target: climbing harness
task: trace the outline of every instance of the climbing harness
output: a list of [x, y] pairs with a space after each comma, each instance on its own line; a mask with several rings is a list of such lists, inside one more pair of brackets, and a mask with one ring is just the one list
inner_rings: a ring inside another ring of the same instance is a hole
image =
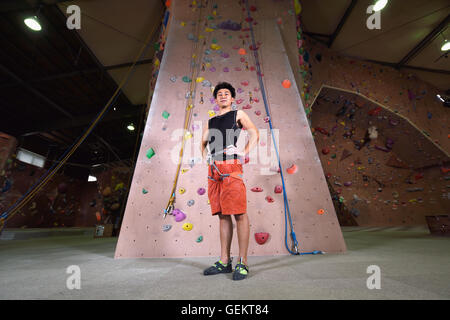
[[[262, 80], [261, 71], [259, 60], [258, 53], [256, 46], [254, 34], [252, 23], [249, 22], [249, 27], [252, 41], [252, 45], [255, 50], [252, 50], [254, 55], [257, 72], [257, 76], [266, 112], [275, 149], [278, 161], [278, 165], [280, 169], [282, 183], [283, 189], [283, 193], [285, 212], [285, 244], [286, 248], [290, 254], [295, 255], [318, 254], [324, 252], [317, 250], [310, 252], [299, 252], [299, 248], [298, 243], [294, 230], [288, 202], [282, 168], [281, 165], [280, 158], [273, 131], [272, 123], [269, 110], [268, 109], [268, 102], [266, 96], [265, 88]], [[287, 221], [289, 218], [290, 230], [291, 230], [290, 234], [292, 242], [292, 248], [289, 248], [287, 240]], [[252, 21], [249, 7], [248, 0], [245, 0], [245, 3], [247, 11], [248, 20]]]

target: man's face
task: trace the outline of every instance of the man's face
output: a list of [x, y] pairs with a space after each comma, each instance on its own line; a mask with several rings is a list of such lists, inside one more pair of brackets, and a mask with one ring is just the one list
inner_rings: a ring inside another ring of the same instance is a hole
[[221, 108], [231, 106], [231, 105], [234, 100], [229, 89], [219, 89], [217, 93], [216, 102]]

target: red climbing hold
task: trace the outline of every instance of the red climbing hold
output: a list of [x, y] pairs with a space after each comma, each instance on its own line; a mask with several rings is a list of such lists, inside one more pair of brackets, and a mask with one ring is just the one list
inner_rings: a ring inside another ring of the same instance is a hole
[[256, 192], [262, 192], [263, 190], [263, 189], [259, 187], [255, 187], [251, 189], [251, 191]]
[[376, 108], [369, 111], [368, 110], [368, 114], [372, 116], [374, 115], [378, 115], [382, 109], [381, 107], [378, 107]]
[[276, 186], [275, 187], [274, 192], [277, 193], [282, 193], [282, 186], [278, 185]]
[[263, 232], [259, 232], [261, 233], [255, 233], [255, 239], [258, 244], [262, 245], [267, 241], [269, 237], [269, 233]]
[[274, 202], [274, 199], [270, 196], [266, 196], [265, 198], [267, 202], [272, 203]]
[[327, 148], [323, 148], [322, 151], [323, 154], [325, 155], [329, 153], [331, 151]]

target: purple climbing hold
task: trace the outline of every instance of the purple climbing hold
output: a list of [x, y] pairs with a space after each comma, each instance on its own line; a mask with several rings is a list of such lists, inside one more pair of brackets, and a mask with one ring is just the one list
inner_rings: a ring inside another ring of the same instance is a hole
[[352, 182], [350, 181], [348, 181], [344, 183], [344, 186], [348, 187], [352, 185]]
[[175, 218], [176, 222], [179, 222], [185, 219], [186, 217], [186, 216], [182, 211], [178, 209], [174, 209], [172, 214]]
[[211, 67], [209, 70], [212, 72], [215, 72], [216, 70], [216, 68], [215, 67]]
[[238, 88], [237, 90], [237, 94], [238, 92], [239, 94], [245, 92], [240, 88]]
[[223, 53], [220, 55], [224, 58], [228, 58], [229, 56], [229, 54], [227, 53]]
[[201, 195], [205, 194], [206, 190], [203, 188], [199, 188], [197, 191], [198, 194]]
[[228, 67], [224, 67], [223, 70], [223, 72], [229, 72], [229, 68]]

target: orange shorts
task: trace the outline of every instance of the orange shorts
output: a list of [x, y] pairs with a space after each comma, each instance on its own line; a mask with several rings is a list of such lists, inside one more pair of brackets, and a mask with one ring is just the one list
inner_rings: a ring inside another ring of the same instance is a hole
[[208, 165], [208, 198], [209, 198], [212, 215], [220, 213], [224, 215], [233, 215], [246, 213], [247, 202], [246, 199], [246, 188], [243, 179], [243, 170], [241, 162], [237, 159], [233, 160], [221, 161], [215, 161], [215, 165], [221, 174], [230, 174], [230, 176], [222, 177], [213, 165]]

